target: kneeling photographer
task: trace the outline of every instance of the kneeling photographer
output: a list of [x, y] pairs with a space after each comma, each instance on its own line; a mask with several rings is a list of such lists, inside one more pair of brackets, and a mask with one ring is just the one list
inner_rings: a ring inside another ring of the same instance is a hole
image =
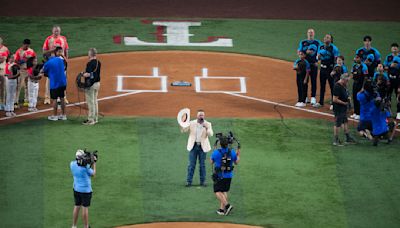
[[228, 201], [228, 193], [230, 189], [231, 181], [233, 176], [233, 172], [234, 164], [238, 164], [239, 160], [240, 152], [240, 145], [238, 142], [238, 153], [236, 153], [234, 149], [229, 149], [228, 145], [232, 144], [233, 135], [231, 133], [229, 138], [221, 134], [217, 134], [218, 140], [220, 143], [221, 148], [214, 150], [211, 156], [211, 163], [214, 167], [212, 176], [214, 183], [214, 192], [216, 196], [220, 203], [220, 206], [216, 213], [220, 215], [228, 215], [233, 208], [233, 207]]
[[357, 95], [357, 100], [359, 101], [360, 105], [360, 121], [357, 127], [357, 129], [360, 135], [371, 140], [372, 140], [372, 112], [375, 105], [375, 101], [374, 98], [379, 95], [374, 91], [373, 82], [370, 80], [366, 80], [364, 83], [363, 88]]
[[71, 172], [74, 180], [73, 184], [73, 188], [75, 204], [73, 211], [73, 223], [72, 228], [76, 228], [79, 212], [82, 206], [82, 218], [85, 228], [89, 228], [88, 217], [88, 209], [90, 205], [92, 196], [91, 177], [94, 177], [96, 175], [96, 171], [97, 151], [93, 152], [89, 152], [85, 150], [78, 149], [76, 153], [76, 160], [71, 162], [70, 165]]

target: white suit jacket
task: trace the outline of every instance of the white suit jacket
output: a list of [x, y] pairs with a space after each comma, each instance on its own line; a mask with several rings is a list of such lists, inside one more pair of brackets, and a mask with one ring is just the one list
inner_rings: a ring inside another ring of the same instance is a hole
[[[208, 153], [211, 149], [210, 143], [208, 137], [214, 136], [213, 135], [212, 124], [204, 119], [204, 124], [207, 128], [207, 132], [205, 127], [202, 129], [201, 138], [201, 146], [203, 151]], [[196, 139], [196, 135], [197, 119], [195, 120], [190, 121], [190, 126], [185, 128], [181, 128], [181, 132], [188, 132], [189, 130], [189, 136], [187, 144], [187, 151], [191, 151], [195, 143]]]

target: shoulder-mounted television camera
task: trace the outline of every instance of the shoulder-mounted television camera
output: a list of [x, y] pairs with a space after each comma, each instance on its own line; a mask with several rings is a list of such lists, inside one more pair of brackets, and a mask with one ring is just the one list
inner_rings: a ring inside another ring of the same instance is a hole
[[92, 152], [88, 151], [85, 149], [81, 155], [79, 155], [76, 157], [77, 163], [79, 166], [87, 166], [89, 163], [91, 167], [93, 164], [93, 163], [97, 162], [98, 158], [98, 154], [97, 156], [98, 151], [96, 150]]
[[216, 133], [216, 138], [217, 138], [214, 144], [215, 149], [218, 145], [221, 139], [224, 137], [226, 137], [228, 142], [228, 147], [231, 148], [235, 142], [237, 144], [237, 148], [240, 149], [241, 147], [239, 140], [236, 138], [234, 136], [232, 132], [233, 131], [229, 131], [227, 135], [225, 136], [224, 135], [223, 133]]

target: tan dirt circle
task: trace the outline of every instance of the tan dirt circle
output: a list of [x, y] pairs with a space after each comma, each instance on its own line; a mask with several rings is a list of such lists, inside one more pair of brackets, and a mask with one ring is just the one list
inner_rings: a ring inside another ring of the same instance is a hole
[[[202, 76], [202, 68], [207, 68], [209, 78], [202, 81], [202, 88], [209, 90], [236, 90], [240, 89], [239, 80], [212, 80], [213, 76], [237, 77], [241, 76], [246, 77], [247, 91], [246, 96], [292, 105], [297, 102], [297, 91], [293, 63], [265, 57], [237, 54], [214, 52], [188, 51], [140, 51], [105, 54], [99, 54], [98, 59], [102, 62], [101, 75], [101, 84], [99, 98], [125, 94], [117, 91], [117, 75], [135, 75], [152, 76], [152, 67], [159, 67], [159, 76], [168, 76], [168, 93], [141, 93], [105, 100], [99, 102], [99, 109], [101, 116], [142, 116], [165, 117], [176, 117], [179, 110], [186, 107], [191, 109], [193, 114], [198, 109], [205, 109], [207, 117], [250, 118], [281, 118], [281, 114], [284, 118], [321, 118], [321, 115], [306, 112], [285, 107], [278, 107], [257, 101], [221, 93], [196, 93], [194, 76]], [[88, 57], [76, 57], [68, 60], [68, 83], [67, 90], [69, 103], [86, 101], [83, 92], [78, 92], [75, 81], [76, 75], [85, 69]], [[160, 89], [160, 79], [124, 79], [124, 89]], [[4, 121], [1, 123], [10, 123], [49, 115], [49, 112], [45, 112]], [[75, 106], [67, 108], [67, 116], [81, 114], [83, 119], [87, 111]], [[171, 82], [181, 80], [192, 82], [192, 87], [176, 87], [170, 86]], [[44, 98], [44, 80], [41, 79], [39, 97]], [[51, 108], [51, 105], [42, 105], [42, 98], [39, 102], [38, 110]], [[17, 110], [17, 114], [26, 113], [28, 108], [24, 107]], [[328, 111], [327, 106], [318, 111]]]
[[168, 222], [166, 223], [158, 223], [140, 224], [136, 225], [124, 226], [116, 227], [119, 228], [189, 228], [187, 227], [194, 228], [261, 228], [257, 226], [242, 225], [240, 224], [219, 223], [194, 222]]

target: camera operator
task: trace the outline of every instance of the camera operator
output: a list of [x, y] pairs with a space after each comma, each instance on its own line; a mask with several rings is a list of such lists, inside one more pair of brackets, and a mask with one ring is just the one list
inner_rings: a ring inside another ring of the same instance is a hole
[[97, 156], [94, 156], [94, 162], [91, 162], [92, 164], [85, 162], [85, 152], [82, 150], [77, 150], [76, 155], [76, 160], [70, 163], [70, 168], [74, 179], [73, 188], [75, 204], [73, 211], [73, 223], [72, 228], [77, 228], [77, 223], [79, 212], [82, 206], [82, 218], [85, 228], [89, 228], [89, 220], [88, 209], [90, 205], [92, 196], [91, 177], [96, 176], [96, 166]]
[[389, 134], [389, 128], [388, 124], [387, 119], [391, 117], [390, 110], [388, 106], [389, 103], [385, 103], [385, 102], [381, 97], [377, 97], [376, 99], [375, 97], [375, 105], [373, 106], [372, 115], [372, 122], [373, 132], [372, 132], [374, 137], [373, 144], [375, 146], [377, 146], [380, 139], [381, 138], [387, 138], [389, 144], [392, 140], [393, 139], [389, 138], [388, 132]]
[[372, 134], [371, 136], [372, 126], [372, 111], [375, 105], [374, 98], [374, 91], [373, 87], [372, 82], [371, 80], [366, 80], [364, 84], [363, 88], [357, 95], [357, 100], [359, 101], [360, 105], [360, 121], [358, 125], [357, 129], [360, 135], [372, 140]]
[[233, 175], [233, 164], [238, 164], [240, 157], [240, 153], [236, 153], [234, 149], [228, 149], [228, 137], [224, 136], [220, 138], [221, 149], [215, 149], [212, 154], [210, 159], [213, 166], [214, 164], [213, 182], [214, 180], [214, 192], [216, 196], [220, 203], [220, 208], [215, 212], [220, 215], [228, 215], [233, 208], [233, 206], [229, 204], [228, 199], [228, 193], [230, 189], [231, 182]]
[[339, 129], [343, 126], [346, 137], [346, 144], [352, 144], [356, 142], [349, 134], [347, 114], [348, 107], [350, 102], [349, 95], [347, 88], [347, 85], [350, 77], [346, 74], [342, 74], [340, 80], [334, 85], [333, 96], [333, 109], [335, 118], [334, 133], [334, 139], [333, 146], [343, 146], [339, 139]]
[[211, 150], [210, 142], [208, 137], [213, 136], [212, 124], [205, 120], [205, 112], [202, 110], [198, 110], [197, 119], [190, 121], [190, 125], [185, 128], [181, 128], [181, 132], [189, 132], [189, 136], [187, 144], [187, 149], [189, 152], [189, 162], [187, 174], [187, 180], [186, 187], [190, 187], [192, 185], [192, 181], [197, 160], [198, 157], [200, 165], [200, 185], [204, 187], [206, 186], [205, 182], [206, 174], [205, 161], [206, 157], [206, 153]]

